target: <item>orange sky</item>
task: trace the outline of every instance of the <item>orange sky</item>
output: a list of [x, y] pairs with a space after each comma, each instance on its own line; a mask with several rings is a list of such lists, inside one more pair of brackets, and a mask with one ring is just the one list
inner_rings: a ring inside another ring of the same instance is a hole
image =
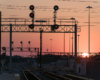
[[[93, 52], [99, 52], [100, 47], [99, 49], [100, 40], [99, 36], [100, 32], [99, 33], [100, 27], [99, 28], [100, 22], [99, 24], [100, 18], [99, 20], [100, 16], [100, 5], [99, 7], [100, 2], [99, 0], [93, 1], [95, 0], [84, 0], [84, 2], [81, 1], [83, 0], [0, 0], [0, 11], [2, 11], [2, 18], [30, 18], [29, 15], [30, 12], [29, 7], [30, 5], [34, 5], [35, 7], [34, 12], [35, 10], [35, 18], [53, 18], [53, 9], [54, 5], [58, 5], [59, 6], [59, 10], [57, 12], [57, 18], [69, 18], [73, 17], [79, 22], [78, 25], [79, 26], [81, 26], [81, 32], [78, 32], [79, 36], [80, 34], [79, 41], [79, 52], [88, 52], [88, 23], [84, 23], [84, 22], [88, 22], [88, 9], [86, 7], [90, 5], [90, 6], [94, 7], [89, 11], [91, 11], [90, 16], [91, 14], [90, 25], [91, 23], [90, 32], [90, 51]], [[52, 37], [52, 51], [55, 52], [63, 52], [64, 50], [64, 33], [43, 33], [43, 46], [42, 51], [45, 52], [48, 47], [49, 50], [47, 51], [51, 51], [51, 44], [50, 40]], [[28, 41], [31, 41], [31, 47], [40, 47], [40, 34], [38, 33], [13, 33], [12, 36], [12, 41], [14, 41], [14, 47], [16, 47], [20, 46], [20, 41], [24, 41], [23, 42], [24, 47], [27, 47]], [[2, 33], [2, 44], [1, 46], [9, 47], [9, 33]], [[65, 51], [68, 52], [69, 52], [69, 33], [66, 33], [65, 36]], [[25, 56], [30, 54], [28, 53], [21, 53], [23, 54], [18, 53], [16, 53]], [[72, 43], [70, 43], [70, 51], [72, 51]], [[15, 9], [6, 9], [8, 8], [17, 8]], [[20, 7], [22, 6], [27, 6], [25, 7]], [[14, 53], [12, 54], [17, 54], [15, 53]], [[71, 40], [70, 42], [72, 42]], [[7, 54], [9, 54], [8, 52]]]

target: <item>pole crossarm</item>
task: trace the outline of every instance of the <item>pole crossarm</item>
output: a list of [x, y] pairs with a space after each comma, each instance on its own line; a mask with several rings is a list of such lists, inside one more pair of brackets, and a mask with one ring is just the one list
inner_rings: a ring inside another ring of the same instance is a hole
[[[36, 48], [36, 51], [34, 47], [30, 47], [30, 51], [29, 51], [29, 47], [23, 47], [24, 48], [21, 47], [13, 47], [15, 48], [11, 47], [13, 48], [12, 52], [37, 52], [39, 51], [39, 48]], [[6, 47], [6, 52], [10, 52], [10, 47]], [[1, 46], [1, 52], [5, 51], [4, 50], [3, 51]], [[20, 49], [22, 48], [22, 50]]]
[[[75, 33], [74, 27], [76, 26], [74, 25], [72, 25], [72, 20], [70, 19], [56, 19], [56, 24], [60, 25], [59, 26], [59, 28], [55, 30], [55, 32], [51, 30], [51, 26], [55, 24], [53, 24], [53, 19], [43, 18], [44, 19], [36, 18], [34, 21], [34, 28], [32, 29], [29, 28], [29, 26], [31, 23], [29, 25], [29, 22], [32, 22], [31, 19], [19, 18], [2, 18], [1, 21], [2, 22], [1, 27], [1, 32], [10, 32], [10, 24], [12, 24], [12, 32], [32, 32], [39, 33], [40, 31], [39, 27], [40, 28], [43, 30], [43, 33], [70, 33], [68, 31]], [[81, 31], [81, 27], [79, 26], [77, 26], [77, 31], [80, 32]], [[36, 22], [36, 20], [43, 20], [46, 22]], [[74, 19], [73, 24], [79, 23], [75, 20]]]
[[[17, 23], [15, 22], [20, 22], [23, 24], [27, 24], [27, 22], [32, 22], [32, 19], [30, 18], [1, 18], [1, 21], [2, 23], [7, 22], [5, 23], [10, 22], [8, 23], [14, 22], [15, 25]], [[47, 24], [52, 24], [49, 22], [53, 22], [53, 18], [36, 18], [35, 17], [34, 22], [39, 22], [40, 20], [46, 23]], [[61, 18], [56, 18], [56, 22], [66, 22], [72, 23], [72, 20], [71, 19]], [[78, 23], [78, 21], [74, 20], [73, 19], [73, 23]], [[23, 21], [24, 23], [22, 23]], [[42, 23], [41, 21], [40, 23]], [[63, 20], [64, 20], [65, 21], [63, 21]]]

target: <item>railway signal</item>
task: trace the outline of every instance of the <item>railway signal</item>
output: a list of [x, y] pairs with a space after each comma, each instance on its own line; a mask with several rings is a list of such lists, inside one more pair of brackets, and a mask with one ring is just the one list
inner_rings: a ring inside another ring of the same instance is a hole
[[34, 8], [34, 6], [32, 4], [29, 8], [31, 9], [29, 10], [33, 10]]
[[6, 47], [2, 47], [2, 48], [4, 51], [4, 53], [2, 53], [3, 58], [6, 60]]
[[54, 27], [56, 29], [60, 28], [59, 27], [59, 25], [55, 24]]
[[32, 18], [34, 18], [34, 14], [32, 13], [31, 12], [29, 16]]
[[34, 6], [32, 5], [31, 4], [29, 8], [31, 8], [29, 9], [33, 11], [28, 15], [32, 18], [32, 23], [33, 24], [29, 25], [29, 28], [33, 29], [34, 27], [34, 13], [33, 9], [34, 11]]
[[11, 43], [13, 44], [13, 40]]
[[55, 4], [54, 9], [55, 11], [59, 9], [60, 8], [56, 5]]
[[7, 54], [3, 53], [1, 54], [4, 56]]
[[32, 24], [28, 26], [30, 27], [29, 28], [33, 29], [34, 27], [34, 25]]
[[6, 48], [4, 47], [1, 48], [4, 50], [6, 50]]
[[22, 44], [24, 42], [21, 41], [20, 43]]
[[22, 51], [22, 48], [19, 49]]
[[10, 49], [13, 50], [13, 49], [14, 48]]
[[2, 53], [2, 58], [5, 59], [6, 57], [6, 53]]
[[36, 47], [35, 50], [36, 52]]
[[[56, 12], [59, 8], [56, 4], [54, 7], [54, 18], [53, 16], [54, 20], [54, 26], [52, 26], [56, 29], [58, 29], [58, 27], [60, 26], [56, 25], [56, 13], [58, 12]], [[52, 27], [52, 29], [53, 29], [53, 28]]]
[[27, 49], [30, 51], [30, 48]]
[[51, 26], [51, 30], [54, 31], [54, 30], [59, 28], [59, 25], [56, 24]]
[[21, 43], [21, 47], [20, 49], [22, 52], [23, 45], [23, 41], [19, 42]]
[[[29, 45], [28, 51], [29, 50], [30, 52], [30, 41], [28, 41]], [[31, 26], [33, 25], [30, 25], [30, 28], [35, 28], [33, 26], [35, 25]]]
[[30, 41], [27, 42], [30, 44]]

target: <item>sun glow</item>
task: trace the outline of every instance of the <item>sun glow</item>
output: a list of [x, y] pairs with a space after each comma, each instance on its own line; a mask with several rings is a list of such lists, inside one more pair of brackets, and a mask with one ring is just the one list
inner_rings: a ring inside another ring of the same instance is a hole
[[88, 53], [84, 53], [83, 52], [82, 57], [89, 57], [89, 54]]

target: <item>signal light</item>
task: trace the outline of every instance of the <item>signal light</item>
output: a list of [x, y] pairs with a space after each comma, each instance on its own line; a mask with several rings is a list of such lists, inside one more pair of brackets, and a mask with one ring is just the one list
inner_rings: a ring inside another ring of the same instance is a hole
[[35, 16], [33, 15], [35, 14], [31, 13], [28, 15], [32, 18]]
[[36, 51], [36, 48], [35, 49]]
[[28, 26], [30, 27], [29, 28], [33, 29], [34, 27], [34, 25], [32, 24]]
[[24, 42], [21, 41], [20, 43], [22, 44]]
[[59, 9], [60, 8], [56, 5], [55, 4], [54, 9], [55, 11]]
[[4, 50], [6, 50], [6, 48], [4, 47], [1, 48]]
[[1, 55], [5, 56], [7, 54], [4, 53]]
[[30, 40], [28, 43], [30, 44]]
[[34, 6], [32, 4], [29, 8], [31, 9], [29, 10], [33, 10], [34, 8]]
[[58, 29], [59, 27], [56, 23], [54, 26], [55, 29]]
[[51, 26], [51, 30], [58, 29], [60, 27], [56, 24]]
[[19, 49], [22, 51], [22, 48]]
[[30, 51], [30, 48], [27, 49]]
[[14, 48], [10, 49], [13, 50], [13, 49]]

